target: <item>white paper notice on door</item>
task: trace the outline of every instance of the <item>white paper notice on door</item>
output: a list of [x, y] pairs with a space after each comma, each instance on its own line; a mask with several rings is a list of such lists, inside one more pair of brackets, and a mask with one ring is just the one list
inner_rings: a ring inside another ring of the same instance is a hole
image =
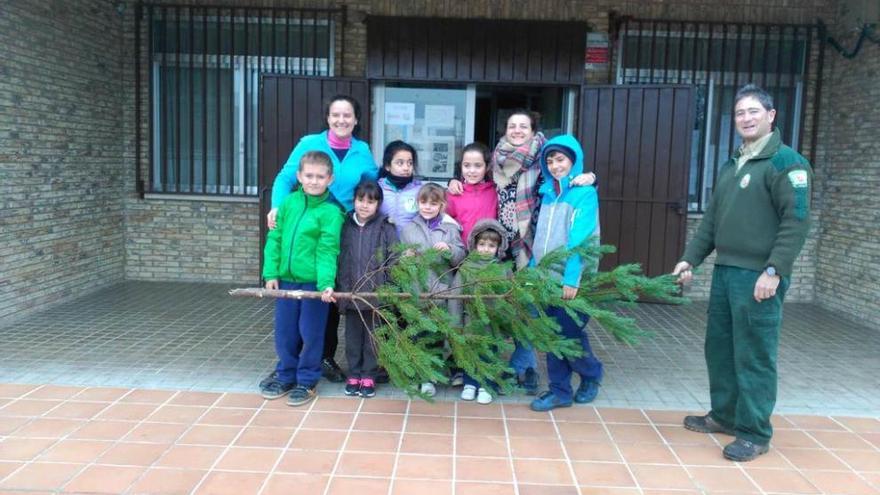
[[455, 106], [451, 105], [425, 105], [425, 127], [442, 128], [454, 128], [455, 110]]
[[412, 126], [415, 122], [415, 103], [395, 102], [385, 102], [385, 125], [395, 125]]

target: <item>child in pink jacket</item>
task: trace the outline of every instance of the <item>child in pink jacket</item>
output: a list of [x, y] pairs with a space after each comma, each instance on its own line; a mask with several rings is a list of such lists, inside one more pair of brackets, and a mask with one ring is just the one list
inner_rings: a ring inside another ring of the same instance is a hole
[[490, 155], [488, 148], [483, 144], [475, 142], [464, 147], [460, 166], [463, 185], [463, 193], [454, 195], [447, 192], [447, 202], [446, 213], [456, 220], [462, 227], [462, 239], [465, 243], [476, 222], [483, 219], [497, 219], [498, 209], [498, 197], [495, 185], [491, 178], [488, 167]]

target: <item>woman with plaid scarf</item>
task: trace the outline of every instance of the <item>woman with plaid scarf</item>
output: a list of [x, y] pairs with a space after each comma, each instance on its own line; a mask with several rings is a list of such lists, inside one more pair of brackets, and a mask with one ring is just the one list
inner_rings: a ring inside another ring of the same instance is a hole
[[[539, 188], [543, 182], [539, 160], [540, 151], [546, 141], [545, 135], [537, 130], [539, 117], [535, 112], [518, 108], [508, 117], [505, 134], [499, 141], [492, 155], [490, 166], [498, 194], [498, 219], [506, 230], [510, 248], [508, 253], [515, 263], [517, 269], [526, 267], [532, 255], [532, 243], [540, 206]], [[518, 341], [510, 363], [518, 375], [519, 381], [529, 394], [536, 394], [537, 388], [536, 359], [531, 347]], [[595, 173], [589, 172], [578, 176], [571, 182], [572, 186], [593, 185], [596, 180]], [[449, 182], [449, 194], [461, 194], [462, 183], [454, 179]]]
[[[492, 155], [490, 166], [499, 197], [498, 212], [499, 220], [507, 231], [510, 245], [509, 254], [516, 264], [517, 269], [526, 266], [531, 256], [531, 245], [534, 235], [534, 229], [539, 212], [540, 200], [537, 192], [542, 182], [540, 165], [537, 160], [541, 149], [546, 141], [545, 135], [537, 130], [539, 117], [537, 113], [520, 109], [513, 112], [508, 118], [505, 134], [499, 141]], [[592, 185], [596, 179], [595, 173], [590, 172], [580, 175], [572, 182], [573, 186]], [[454, 179], [449, 182], [449, 193], [454, 195], [461, 194], [462, 186], [460, 181]]]

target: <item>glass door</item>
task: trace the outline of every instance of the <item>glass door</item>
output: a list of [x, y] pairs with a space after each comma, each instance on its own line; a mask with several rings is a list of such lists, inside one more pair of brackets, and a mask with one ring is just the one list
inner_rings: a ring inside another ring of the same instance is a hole
[[371, 144], [375, 160], [381, 165], [384, 147], [392, 141], [402, 140], [410, 144], [417, 150], [418, 158], [417, 175], [428, 180], [445, 182], [454, 176], [456, 160], [464, 146], [473, 141], [475, 85], [457, 86], [402, 85], [386, 83], [373, 85], [373, 136]]

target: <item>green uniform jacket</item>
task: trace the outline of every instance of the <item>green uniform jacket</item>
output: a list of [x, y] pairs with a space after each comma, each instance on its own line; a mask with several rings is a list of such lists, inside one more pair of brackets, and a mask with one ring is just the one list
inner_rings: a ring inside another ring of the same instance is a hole
[[344, 218], [341, 208], [330, 200], [328, 191], [320, 196], [309, 196], [299, 189], [285, 197], [278, 211], [275, 228], [268, 233], [264, 254], [263, 279], [268, 280], [280, 279], [288, 282], [303, 283], [315, 282], [319, 291], [334, 287], [337, 268], [337, 258], [340, 248], [340, 233]]
[[790, 276], [794, 262], [804, 244], [809, 228], [812, 175], [810, 164], [805, 158], [783, 143], [777, 128], [759, 154], [747, 162], [737, 171], [736, 163], [740, 150], [720, 169], [711, 200], [696, 234], [688, 245], [682, 260], [697, 267], [713, 250], [717, 251], [716, 264], [761, 271], [772, 264], [780, 275]]

